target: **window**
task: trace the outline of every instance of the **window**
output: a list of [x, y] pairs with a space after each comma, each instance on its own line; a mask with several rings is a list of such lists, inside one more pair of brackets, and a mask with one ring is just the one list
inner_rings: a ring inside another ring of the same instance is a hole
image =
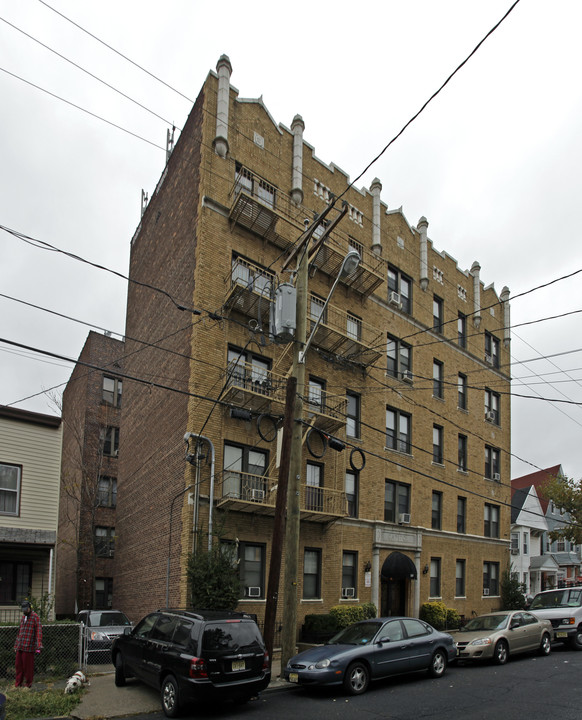
[[565, 552], [566, 548], [566, 544], [564, 539], [558, 539], [556, 542], [556, 552]]
[[32, 583], [32, 564], [27, 562], [22, 562], [2, 561], [0, 564], [0, 604], [18, 604], [24, 599], [28, 597]]
[[310, 298], [309, 318], [311, 321], [310, 332], [315, 324], [320, 318], [320, 323], [326, 324], [327, 309], [324, 309], [325, 304], [325, 300], [316, 296], [311, 293]]
[[265, 546], [261, 544], [243, 542], [239, 542], [238, 549], [238, 559], [239, 577], [241, 588], [242, 597], [247, 598], [264, 598]]
[[348, 551], [344, 551], [342, 555], [342, 597], [357, 597], [357, 552]]
[[467, 410], [467, 377], [463, 374], [459, 372], [458, 379], [458, 408], [462, 410]]
[[466, 322], [466, 317], [463, 313], [459, 312], [458, 315], [457, 325], [458, 339], [458, 343], [461, 348], [466, 348], [467, 343]]
[[323, 467], [317, 464], [308, 462], [306, 466], [306, 495], [305, 506], [307, 510], [316, 511], [323, 511]]
[[500, 395], [490, 389], [486, 389], [484, 399], [485, 397], [485, 418], [499, 426], [500, 423]]
[[348, 312], [347, 315], [347, 320], [346, 333], [349, 338], [353, 340], [360, 341], [362, 336], [362, 319]]
[[529, 534], [526, 530], [523, 533], [523, 544], [522, 551], [523, 555], [529, 555]]
[[486, 445], [485, 448], [485, 477], [498, 482], [500, 481], [500, 453], [499, 449]]
[[512, 532], [511, 535], [511, 550], [512, 554], [519, 554], [519, 533], [517, 532]]
[[499, 562], [483, 562], [483, 595], [498, 596], [499, 594]]
[[265, 204], [271, 207], [275, 207], [276, 188], [257, 176], [239, 163], [236, 163], [235, 186], [235, 194], [237, 194], [242, 190], [259, 199]]
[[108, 577], [106, 578], [95, 578], [96, 609], [108, 609], [112, 608], [112, 600], [113, 578]]
[[439, 464], [443, 465], [443, 428], [438, 425], [433, 425], [433, 463]]
[[441, 558], [431, 558], [430, 565], [430, 588], [429, 593], [430, 597], [440, 597], [441, 593]]
[[457, 500], [457, 533], [466, 533], [466, 522], [467, 504], [467, 500], [465, 497], [459, 496]]
[[465, 597], [465, 583], [466, 561], [463, 559], [456, 561], [455, 589], [455, 597]]
[[102, 398], [105, 403], [115, 407], [121, 407], [122, 385], [122, 380], [117, 378], [105, 376], [103, 378], [103, 387]]
[[393, 377], [407, 379], [411, 378], [411, 346], [392, 336], [388, 335], [387, 344], [387, 374]]
[[458, 470], [463, 472], [467, 472], [467, 436], [460, 434], [458, 436]]
[[443, 307], [443, 300], [435, 295], [433, 298], [433, 330], [438, 333], [443, 333], [443, 316], [444, 312]]
[[385, 484], [384, 515], [385, 522], [397, 522], [401, 514], [405, 514], [410, 513], [410, 485], [404, 484], [386, 479]]
[[313, 599], [321, 597], [321, 550], [306, 548], [304, 552], [303, 587], [303, 599]]
[[499, 368], [499, 339], [487, 332], [485, 332], [485, 361], [492, 365], [496, 368]]
[[360, 438], [360, 406], [361, 400], [359, 395], [348, 391], [346, 394], [347, 402], [346, 434], [351, 437]]
[[240, 445], [225, 443], [223, 462], [223, 497], [231, 497], [254, 501], [263, 500], [266, 490], [266, 481], [264, 477], [268, 464], [268, 455], [266, 451]]
[[20, 505], [20, 498], [21, 478], [22, 470], [21, 466], [1, 463], [0, 466], [0, 514], [5, 515], [11, 515], [15, 516], [19, 515]]
[[95, 553], [97, 557], [114, 557], [115, 541], [115, 534], [114, 536], [115, 529], [112, 527], [98, 527], [95, 527], [94, 543], [95, 547]]
[[240, 256], [236, 253], [233, 253], [232, 260], [232, 265], [231, 282], [232, 286], [238, 285], [265, 297], [270, 297], [273, 288], [274, 274], [261, 266]]
[[229, 381], [232, 385], [250, 390], [263, 394], [268, 394], [270, 390], [269, 384], [271, 363], [270, 359], [248, 352], [246, 352], [234, 347], [229, 347], [227, 356]]
[[484, 533], [485, 537], [499, 538], [499, 506], [486, 503], [484, 506]]
[[433, 397], [443, 399], [444, 397], [443, 370], [443, 363], [435, 359], [433, 361]]
[[411, 450], [411, 416], [394, 408], [387, 407], [386, 412], [386, 444], [387, 448], [410, 454]]
[[348, 517], [358, 517], [358, 488], [359, 482], [358, 473], [353, 471], [346, 471], [345, 480], [345, 487], [347, 506], [347, 513]]
[[100, 476], [98, 480], [98, 505], [102, 507], [109, 507], [113, 508], [116, 507], [117, 486], [117, 482], [116, 478], [105, 476]]
[[388, 266], [388, 298], [390, 303], [394, 293], [399, 296], [400, 305], [402, 310], [407, 314], [411, 314], [412, 310], [412, 280], [403, 274], [396, 267]]
[[105, 428], [101, 428], [100, 436], [102, 451], [104, 456], [113, 457], [117, 457], [119, 448], [119, 428], [109, 426]]
[[325, 411], [325, 382], [310, 376], [308, 386], [308, 396], [309, 410], [322, 413]]
[[440, 530], [442, 526], [442, 493], [437, 491], [432, 491], [432, 501], [431, 524], [432, 529]]

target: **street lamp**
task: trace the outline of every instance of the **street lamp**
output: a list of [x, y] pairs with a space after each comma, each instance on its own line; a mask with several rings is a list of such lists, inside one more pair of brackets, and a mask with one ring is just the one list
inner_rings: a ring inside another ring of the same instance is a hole
[[302, 460], [302, 429], [303, 399], [305, 391], [305, 356], [331, 297], [339, 281], [354, 272], [360, 261], [360, 254], [355, 250], [350, 250], [345, 257], [315, 325], [306, 342], [307, 314], [308, 253], [306, 250], [299, 255], [297, 266], [296, 334], [293, 357], [292, 375], [297, 379], [294, 419], [291, 440], [289, 478], [287, 490], [287, 515], [285, 545], [285, 570], [283, 599], [284, 615], [283, 619], [281, 663], [282, 670], [295, 652], [297, 616], [297, 584], [300, 526], [300, 499]]

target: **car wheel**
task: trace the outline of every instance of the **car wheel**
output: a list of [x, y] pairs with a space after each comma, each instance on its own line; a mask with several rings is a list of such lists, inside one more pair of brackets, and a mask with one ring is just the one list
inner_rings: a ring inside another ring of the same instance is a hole
[[172, 675], [168, 675], [163, 681], [161, 688], [161, 702], [163, 711], [166, 716], [173, 718], [179, 716], [180, 708], [179, 688], [176, 680]]
[[358, 695], [364, 693], [368, 687], [370, 678], [370, 675], [367, 666], [359, 662], [355, 662], [349, 666], [344, 676], [343, 684], [346, 692], [352, 695]]
[[428, 671], [430, 677], [437, 678], [441, 677], [445, 673], [447, 666], [447, 657], [443, 650], [437, 650], [432, 657], [430, 665]]
[[546, 656], [550, 654], [551, 650], [551, 639], [549, 633], [544, 633], [542, 637], [540, 645], [539, 650], [540, 655]]
[[122, 687], [126, 685], [126, 679], [124, 671], [122, 658], [120, 653], [117, 653], [115, 660], [115, 673], [114, 682], [117, 687]]
[[575, 635], [571, 638], [571, 647], [576, 650], [582, 650], [582, 626], [579, 626], [576, 631]]
[[507, 662], [509, 655], [509, 651], [507, 643], [505, 640], [499, 640], [495, 646], [493, 659], [496, 664], [501, 665], [505, 664]]

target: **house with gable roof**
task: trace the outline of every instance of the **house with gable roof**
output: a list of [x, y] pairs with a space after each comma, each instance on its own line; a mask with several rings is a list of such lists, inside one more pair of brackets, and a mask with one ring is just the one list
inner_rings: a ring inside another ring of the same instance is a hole
[[[537, 494], [542, 512], [547, 523], [547, 528], [541, 539], [542, 545], [540, 558], [545, 558], [536, 561], [539, 567], [541, 590], [557, 586], [566, 586], [576, 584], [581, 581], [581, 547], [564, 539], [552, 541], [549, 536], [550, 532], [566, 525], [569, 521], [569, 515], [557, 508], [553, 502], [545, 498], [542, 491], [544, 486], [551, 480], [557, 477], [566, 477], [560, 464], [511, 480], [512, 494], [512, 534], [513, 532], [513, 508], [515, 492], [533, 487]], [[547, 560], [550, 556], [557, 565], [557, 574], [554, 573], [553, 564]]]

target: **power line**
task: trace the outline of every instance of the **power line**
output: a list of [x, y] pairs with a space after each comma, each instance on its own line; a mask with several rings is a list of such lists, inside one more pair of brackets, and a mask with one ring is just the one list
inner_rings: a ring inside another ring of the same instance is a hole
[[107, 48], [148, 75], [185, 99], [193, 105], [194, 101], [157, 76], [146, 69], [93, 34], [51, 6], [43, 0], [39, 0], [39, 2], [52, 11]]

